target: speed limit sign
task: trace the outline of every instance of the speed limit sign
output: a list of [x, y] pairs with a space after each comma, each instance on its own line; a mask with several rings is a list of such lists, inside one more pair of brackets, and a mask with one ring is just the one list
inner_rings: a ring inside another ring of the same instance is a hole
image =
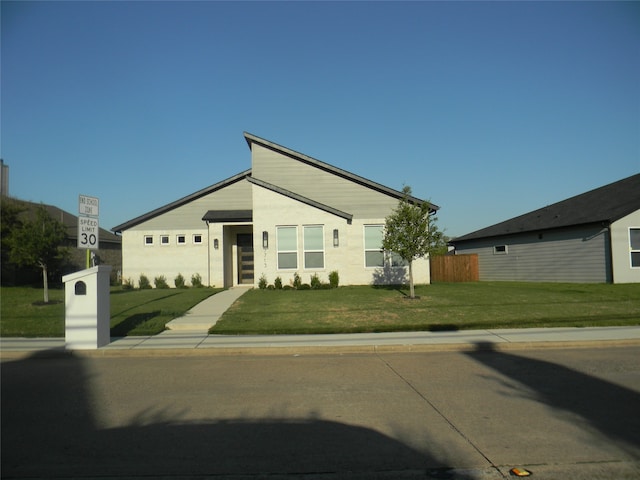
[[99, 242], [99, 234], [98, 219], [96, 218], [85, 216], [78, 216], [78, 248], [91, 249], [97, 249]]
[[99, 202], [97, 198], [83, 195], [79, 195], [79, 202], [78, 231], [77, 247], [81, 249], [98, 249], [99, 243], [99, 222], [98, 218], [99, 208]]

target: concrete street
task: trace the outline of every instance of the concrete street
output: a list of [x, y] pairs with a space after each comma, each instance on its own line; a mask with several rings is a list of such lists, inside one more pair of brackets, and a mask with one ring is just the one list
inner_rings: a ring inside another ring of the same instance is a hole
[[141, 478], [200, 479], [204, 478], [335, 479], [446, 478], [472, 480], [508, 478], [511, 467], [526, 467], [539, 479], [640, 479], [640, 346], [621, 347], [493, 351], [485, 350], [445, 352], [243, 356], [127, 357], [86, 357], [37, 352], [31, 357], [2, 361], [2, 478]]

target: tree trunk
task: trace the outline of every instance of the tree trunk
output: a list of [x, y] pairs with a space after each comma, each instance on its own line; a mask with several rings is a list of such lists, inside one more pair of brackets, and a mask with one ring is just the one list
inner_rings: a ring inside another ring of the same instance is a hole
[[412, 261], [410, 261], [409, 264], [409, 272], [410, 292], [410, 298], [413, 299], [415, 298], [414, 285], [413, 276], [412, 265]]
[[43, 276], [44, 296], [44, 303], [48, 303], [49, 302], [48, 283], [48, 277], [47, 266], [44, 264], [41, 265], [42, 269]]

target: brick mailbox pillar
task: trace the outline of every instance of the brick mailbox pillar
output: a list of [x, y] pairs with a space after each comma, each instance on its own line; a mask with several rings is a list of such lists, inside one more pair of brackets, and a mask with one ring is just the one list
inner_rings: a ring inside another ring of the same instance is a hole
[[68, 350], [82, 350], [95, 349], [110, 344], [110, 274], [112, 267], [108, 265], [98, 265], [98, 266], [63, 276], [62, 280], [65, 285], [65, 345]]

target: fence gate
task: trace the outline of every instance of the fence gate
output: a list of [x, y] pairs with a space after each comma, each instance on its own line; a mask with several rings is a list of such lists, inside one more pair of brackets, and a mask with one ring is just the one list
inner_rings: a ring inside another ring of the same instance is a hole
[[479, 280], [478, 254], [466, 254], [464, 255], [439, 255], [430, 257], [430, 273], [432, 282], [471, 282]]

